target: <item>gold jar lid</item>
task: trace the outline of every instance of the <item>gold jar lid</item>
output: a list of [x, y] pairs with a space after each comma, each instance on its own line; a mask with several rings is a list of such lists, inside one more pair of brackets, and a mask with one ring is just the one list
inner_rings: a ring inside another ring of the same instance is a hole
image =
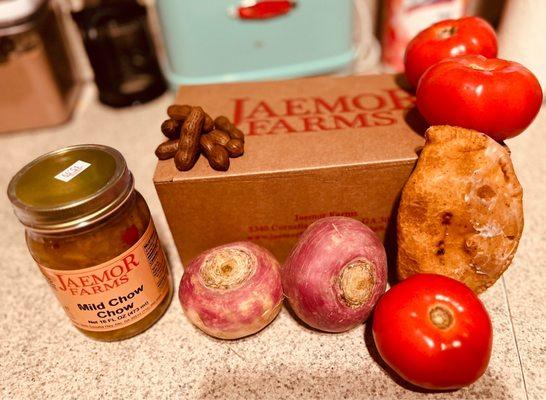
[[91, 144], [66, 147], [46, 154], [25, 165], [12, 179], [8, 187], [8, 195], [18, 219], [28, 228], [40, 231], [58, 231], [78, 229], [98, 221], [113, 213], [128, 199], [133, 190], [133, 178], [121, 153], [111, 147]]

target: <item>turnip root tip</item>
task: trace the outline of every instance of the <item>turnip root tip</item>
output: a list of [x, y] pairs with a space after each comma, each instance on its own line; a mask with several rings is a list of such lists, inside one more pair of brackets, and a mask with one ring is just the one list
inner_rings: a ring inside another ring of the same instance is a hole
[[239, 249], [229, 248], [224, 248], [212, 253], [205, 259], [204, 263], [199, 272], [205, 286], [212, 289], [222, 289], [226, 290], [235, 288], [247, 280], [255, 271], [256, 259], [251, 254]]
[[367, 301], [368, 301], [372, 294], [375, 283], [374, 264], [367, 260], [359, 260], [347, 264], [342, 270], [340, 276], [339, 283], [341, 294], [341, 298], [349, 307], [358, 308]]

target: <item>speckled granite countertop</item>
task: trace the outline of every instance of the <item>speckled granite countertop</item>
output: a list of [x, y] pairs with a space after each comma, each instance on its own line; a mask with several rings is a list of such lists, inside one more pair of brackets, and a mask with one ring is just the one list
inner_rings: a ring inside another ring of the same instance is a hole
[[[504, 277], [482, 296], [493, 320], [494, 330], [493, 356], [487, 374], [471, 387], [456, 392], [427, 394], [411, 391], [396, 383], [375, 360], [376, 356], [369, 340], [364, 341], [364, 328], [358, 328], [343, 334], [328, 334], [311, 331], [299, 324], [284, 310], [268, 329], [246, 339], [228, 342], [211, 339], [192, 326], [185, 318], [176, 297], [162, 319], [148, 331], [132, 339], [115, 343], [94, 342], [78, 332], [71, 326], [26, 249], [22, 227], [15, 218], [5, 195], [0, 196], [2, 274], [0, 281], [0, 398], [5, 399], [98, 399], [156, 399], [177, 398], [200, 399], [420, 399], [546, 399], [546, 273], [546, 203], [546, 112], [544, 108], [534, 125], [523, 135], [510, 141], [515, 166], [524, 189], [525, 213], [525, 231], [515, 261]], [[73, 121], [59, 128], [0, 136], [1, 187], [4, 192], [11, 177], [22, 165], [45, 152], [70, 144], [92, 142], [110, 145], [122, 151], [135, 176], [137, 187], [148, 201], [170, 260], [176, 283], [181, 278], [182, 269], [152, 183], [155, 160], [153, 149], [160, 139], [159, 125], [172, 96], [166, 95], [153, 103], [127, 110], [111, 110], [95, 103], [88, 104]]]

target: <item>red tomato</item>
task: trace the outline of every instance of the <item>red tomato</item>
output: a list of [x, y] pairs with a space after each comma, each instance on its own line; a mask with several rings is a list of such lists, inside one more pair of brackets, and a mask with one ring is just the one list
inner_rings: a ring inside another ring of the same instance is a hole
[[373, 335], [379, 353], [385, 362], [405, 380], [420, 387], [437, 390], [456, 389], [473, 383], [485, 372], [491, 355], [492, 337], [492, 325], [486, 309], [472, 290], [462, 283], [451, 278], [440, 275], [428, 274], [417, 274], [396, 285], [383, 296], [376, 306], [373, 323]]
[[443, 60], [428, 69], [419, 81], [416, 96], [418, 110], [430, 125], [452, 125], [476, 130], [487, 134], [495, 140], [500, 141], [516, 136], [528, 127], [540, 109], [543, 97], [540, 85], [536, 77], [527, 69], [518, 63], [499, 59], [487, 59], [482, 56], [469, 55]]
[[456, 20], [446, 20], [436, 23], [422, 31], [409, 42], [405, 54], [405, 75], [410, 85], [415, 88], [421, 76], [429, 67], [446, 58], [469, 54], [482, 55], [488, 58], [497, 57], [497, 41], [494, 29], [483, 19], [476, 17], [466, 17]]

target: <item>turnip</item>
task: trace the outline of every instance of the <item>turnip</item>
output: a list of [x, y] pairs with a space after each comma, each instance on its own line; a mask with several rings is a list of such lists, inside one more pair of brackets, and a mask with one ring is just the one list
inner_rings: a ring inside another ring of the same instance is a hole
[[377, 235], [369, 228], [357, 220], [344, 217], [330, 217], [316, 221], [305, 230], [282, 269], [282, 281], [284, 293], [297, 316], [310, 326], [323, 331], [340, 332], [348, 330], [364, 322], [367, 318], [386, 287], [387, 264], [385, 250]]
[[249, 242], [238, 242], [217, 247], [204, 252], [191, 261], [185, 269], [179, 288], [179, 297], [183, 308], [190, 321], [204, 332], [214, 337], [225, 339], [236, 339], [255, 333], [267, 326], [277, 315], [282, 307], [283, 296], [279, 263], [268, 250]]

